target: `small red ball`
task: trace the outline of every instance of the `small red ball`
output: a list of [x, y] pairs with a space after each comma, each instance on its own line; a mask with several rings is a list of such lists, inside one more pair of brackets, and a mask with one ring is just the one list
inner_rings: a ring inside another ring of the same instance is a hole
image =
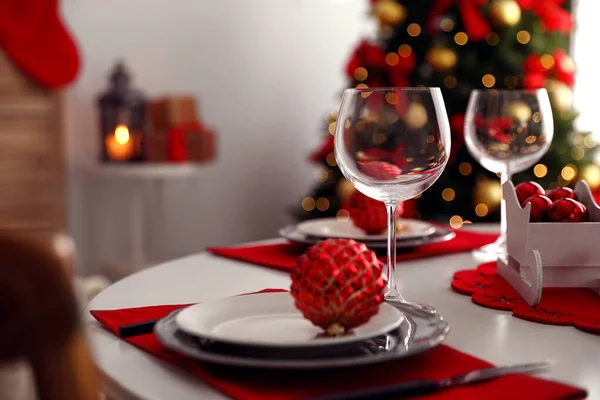
[[583, 204], [575, 200], [568, 198], [564, 198], [553, 202], [548, 214], [548, 219], [553, 222], [585, 222], [589, 221], [587, 209]]
[[547, 193], [548, 198], [550, 198], [553, 202], [564, 198], [568, 198], [572, 199], [577, 200], [575, 193], [571, 188], [567, 187], [560, 187], [555, 189], [554, 189]]
[[[348, 201], [347, 210], [354, 225], [363, 230], [368, 234], [379, 234], [385, 231], [387, 227], [387, 211], [385, 205], [381, 202], [371, 198], [355, 190]], [[403, 204], [399, 203], [395, 216], [400, 217], [403, 212]]]
[[530, 215], [530, 222], [541, 222], [545, 220], [550, 209], [552, 205], [552, 201], [548, 197], [544, 195], [536, 195], [524, 200], [523, 207], [529, 203], [531, 204]]
[[524, 182], [516, 186], [515, 191], [519, 202], [523, 207], [524, 202], [529, 198], [536, 195], [544, 195], [545, 193], [543, 188], [537, 183], [532, 181], [527, 181], [529, 182]]
[[369, 161], [359, 165], [359, 170], [364, 174], [372, 178], [379, 180], [392, 180], [397, 178], [402, 172], [400, 168], [390, 163], [382, 161]]
[[383, 264], [379, 262], [375, 253], [363, 244], [350, 239], [327, 239], [309, 248], [306, 253], [299, 257], [296, 266], [291, 275], [292, 280], [291, 293], [295, 300], [295, 304], [305, 317], [315, 325], [321, 327], [330, 335], [340, 335], [366, 322], [377, 313], [384, 298], [384, 291], [387, 279], [383, 273]]

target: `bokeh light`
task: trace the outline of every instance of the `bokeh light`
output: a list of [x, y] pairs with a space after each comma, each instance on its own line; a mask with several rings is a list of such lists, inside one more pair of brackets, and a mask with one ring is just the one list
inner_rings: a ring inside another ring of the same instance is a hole
[[534, 175], [539, 178], [542, 178], [546, 176], [548, 172], [548, 168], [543, 164], [537, 164], [536, 166], [535, 164], [533, 171], [534, 171]]

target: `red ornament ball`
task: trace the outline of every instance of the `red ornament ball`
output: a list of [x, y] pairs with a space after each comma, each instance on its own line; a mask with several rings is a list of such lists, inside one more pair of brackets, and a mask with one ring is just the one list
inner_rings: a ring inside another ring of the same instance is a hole
[[553, 222], [585, 222], [589, 221], [587, 209], [583, 204], [575, 200], [568, 198], [564, 198], [553, 202], [548, 214], [548, 219]]
[[395, 179], [400, 175], [402, 171], [397, 166], [387, 162], [381, 161], [370, 161], [359, 165], [359, 169], [363, 174], [375, 179], [380, 180], [391, 180]]
[[569, 198], [575, 200], [577, 200], [575, 193], [571, 188], [567, 187], [560, 187], [550, 191], [547, 195], [553, 202], [564, 198]]
[[375, 253], [363, 244], [350, 239], [328, 239], [309, 248], [306, 253], [299, 257], [296, 266], [291, 275], [292, 280], [291, 293], [295, 300], [295, 304], [305, 317], [315, 325], [321, 327], [331, 336], [341, 335], [352, 329], [365, 323], [378, 312], [380, 305], [384, 298], [384, 290], [388, 280], [383, 273], [383, 264], [379, 262]]
[[548, 197], [544, 195], [536, 195], [524, 200], [523, 207], [529, 203], [531, 204], [530, 215], [530, 222], [541, 222], [545, 220], [550, 209], [552, 205], [552, 201]]
[[519, 202], [523, 207], [524, 202], [529, 198], [536, 195], [545, 195], [544, 189], [537, 183], [532, 181], [531, 181], [521, 183], [515, 187], [515, 191]]
[[[379, 234], [386, 230], [387, 226], [387, 211], [385, 205], [381, 202], [371, 198], [356, 190], [352, 194], [348, 202], [347, 210], [354, 225], [363, 230], [368, 234]], [[400, 218], [403, 212], [403, 204], [400, 202], [395, 215]]]

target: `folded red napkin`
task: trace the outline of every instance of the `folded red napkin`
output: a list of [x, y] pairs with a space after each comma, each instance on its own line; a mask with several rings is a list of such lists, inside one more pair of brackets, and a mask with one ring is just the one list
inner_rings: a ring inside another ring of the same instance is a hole
[[[203, 364], [168, 350], [151, 333], [126, 339], [131, 344], [161, 359], [183, 368], [232, 398], [242, 400], [293, 400], [397, 383], [419, 379], [439, 379], [468, 372], [472, 370], [492, 366], [489, 363], [443, 345], [421, 355], [402, 360], [364, 367], [327, 371], [281, 371], [249, 369], [218, 366]], [[513, 375], [480, 384], [451, 389], [428, 396], [427, 399], [459, 399], [463, 400], [476, 399], [523, 399], [532, 400], [581, 399], [586, 397], [586, 392], [578, 388], [547, 380], [524, 375]], [[186, 305], [165, 305], [147, 307], [113, 310], [96, 310], [90, 312], [101, 324], [115, 334], [120, 326], [165, 317], [171, 312]]]
[[[304, 253], [308, 246], [303, 244], [291, 243], [282, 243], [278, 244], [238, 247], [213, 247], [206, 250], [214, 254], [271, 268], [286, 270], [292, 269], [296, 264], [297, 257]], [[455, 253], [469, 251], [473, 250], [485, 245], [493, 242], [498, 238], [497, 234], [482, 233], [464, 230], [455, 230], [456, 237], [449, 241], [421, 246], [416, 248], [412, 251], [407, 253], [397, 255], [397, 261], [409, 260]], [[385, 257], [381, 257], [381, 261], [385, 261]]]

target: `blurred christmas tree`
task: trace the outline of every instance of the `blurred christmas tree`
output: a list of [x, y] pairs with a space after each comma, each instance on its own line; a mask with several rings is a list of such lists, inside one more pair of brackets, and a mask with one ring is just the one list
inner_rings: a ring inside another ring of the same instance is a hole
[[[446, 170], [438, 182], [418, 199], [417, 216], [448, 222], [452, 216], [452, 226], [460, 226], [463, 221], [477, 222], [498, 220], [501, 193], [499, 179], [475, 162], [464, 145], [463, 126], [464, 114], [472, 89], [548, 88], [554, 115], [554, 139], [550, 150], [542, 160], [529, 170], [514, 177], [514, 181], [535, 180], [545, 187], [567, 185], [584, 178], [594, 190], [600, 186], [600, 169], [592, 162], [596, 143], [591, 133], [576, 132], [573, 125], [576, 114], [572, 107], [572, 91], [576, 66], [567, 54], [573, 25], [570, 1], [553, 0], [371, 0], [372, 13], [379, 23], [378, 38], [372, 41], [362, 40], [353, 52], [345, 69], [352, 87], [421, 86], [442, 88], [452, 130], [452, 154]], [[301, 219], [334, 216], [345, 211], [339, 209], [353, 189], [337, 169], [333, 152], [333, 138], [337, 115], [333, 112], [326, 117], [325, 126], [328, 133], [323, 145], [312, 154], [311, 160], [320, 165], [316, 172], [317, 185], [314, 194], [303, 199], [297, 216]], [[423, 114], [416, 108], [405, 117], [418, 126]], [[531, 112], [526, 104], [515, 104], [514, 114]], [[412, 161], [409, 153], [405, 161]]]

